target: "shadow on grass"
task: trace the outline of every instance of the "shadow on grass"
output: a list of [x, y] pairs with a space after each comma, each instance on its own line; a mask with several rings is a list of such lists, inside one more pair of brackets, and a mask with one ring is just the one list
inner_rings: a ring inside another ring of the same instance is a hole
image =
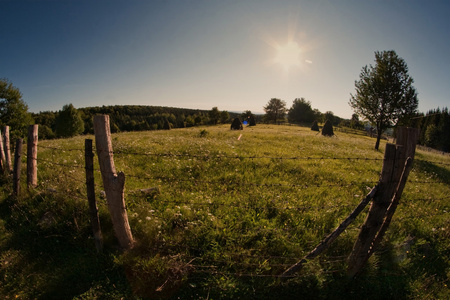
[[423, 160], [417, 159], [415, 160], [414, 161], [414, 167], [418, 169], [418, 171], [422, 172], [433, 173], [444, 183], [448, 185], [450, 185], [450, 171], [447, 169], [431, 162]]
[[0, 218], [2, 222], [2, 238], [0, 242], [0, 275], [3, 279], [0, 288], [0, 298], [43, 299], [73, 299], [77, 297], [91, 299], [111, 299], [120, 298], [130, 294], [127, 282], [122, 269], [115, 261], [115, 249], [106, 249], [103, 254], [97, 254], [91, 235], [90, 226], [82, 214], [85, 207], [73, 201], [50, 195], [42, 195], [18, 200], [11, 196], [4, 199], [0, 203]]

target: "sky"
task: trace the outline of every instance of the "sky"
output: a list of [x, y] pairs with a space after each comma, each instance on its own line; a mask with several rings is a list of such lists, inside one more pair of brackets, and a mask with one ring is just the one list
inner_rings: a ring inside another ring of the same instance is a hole
[[304, 98], [322, 112], [331, 111], [341, 118], [350, 118], [353, 112], [348, 103], [351, 94], [355, 94], [355, 82], [364, 66], [374, 64], [375, 51], [394, 50], [406, 63], [418, 94], [420, 112], [450, 106], [449, 88], [450, 52], [450, 1], [384, 0], [339, 0], [293, 1], [236, 0], [122, 1], [48, 0], [44, 1], [0, 0], [0, 78], [6, 78], [21, 91], [31, 112], [62, 110], [63, 105], [72, 103], [76, 108], [107, 105], [151, 105], [210, 110], [214, 107], [232, 112], [251, 111], [255, 113], [265, 113], [263, 107], [273, 98], [284, 99], [289, 109], [295, 98]]

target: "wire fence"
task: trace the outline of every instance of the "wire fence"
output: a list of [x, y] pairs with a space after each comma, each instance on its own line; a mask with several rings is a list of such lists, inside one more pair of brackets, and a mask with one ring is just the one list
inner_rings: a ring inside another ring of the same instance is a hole
[[[299, 257], [248, 254], [244, 253], [227, 253], [228, 257], [222, 258], [210, 258], [203, 256], [185, 254], [184, 259], [189, 262], [189, 266], [195, 269], [195, 273], [204, 273], [212, 275], [244, 277], [275, 278], [281, 277], [275, 270], [285, 269], [297, 261]], [[170, 176], [159, 176], [126, 174], [126, 178], [132, 178], [141, 182], [146, 182], [154, 180], [163, 181], [170, 184], [183, 183], [193, 183], [199, 185], [237, 187], [274, 188], [281, 188], [302, 190], [311, 189], [339, 189], [351, 187], [368, 187], [376, 185], [378, 181], [370, 180], [366, 181], [336, 182], [297, 184], [273, 183], [263, 183], [229, 179], [209, 180], [188, 178], [184, 179]], [[203, 160], [217, 159], [221, 160], [232, 159], [245, 160], [304, 161], [309, 162], [330, 160], [348, 162], [358, 162], [383, 161], [383, 158], [353, 157], [303, 157], [297, 156], [293, 157], [222, 155], [179, 153], [154, 153], [118, 150], [111, 153], [120, 156], [139, 156], [165, 158], [179, 158]], [[57, 188], [53, 187], [51, 192], [66, 197], [71, 197], [82, 201], [86, 201], [85, 181], [80, 173], [85, 169], [84, 165], [66, 162], [59, 162], [38, 157], [37, 161], [43, 166], [50, 168], [58, 168], [58, 176], [63, 176], [75, 183], [77, 193], [70, 192], [66, 189]], [[171, 200], [159, 201], [159, 204], [171, 205], [187, 205], [194, 207], [224, 206], [243, 209], [262, 210], [268, 209], [267, 204], [247, 203], [238, 199], [235, 203], [216, 202], [212, 200], [206, 202], [181, 199], [175, 202]], [[339, 212], [348, 211], [355, 207], [354, 203], [344, 204], [340, 203], [332, 205], [315, 204], [293, 205], [287, 204], [269, 208], [281, 211], [304, 211], [315, 209], [329, 212], [337, 210]], [[324, 260], [319, 261], [323, 265], [330, 265], [330, 267], [325, 267], [321, 274], [331, 274], [342, 271], [342, 264], [346, 262], [347, 256], [334, 256], [330, 254]], [[440, 217], [448, 215], [448, 206], [444, 205], [432, 213], [423, 214], [419, 211], [413, 211], [408, 215], [404, 215], [394, 218], [399, 221], [427, 217]], [[450, 197], [448, 192], [446, 195], [419, 197], [410, 196], [405, 200], [405, 204], [418, 203], [436, 203], [449, 201]], [[69, 152], [79, 152], [84, 155], [85, 149], [51, 147], [40, 145], [41, 148], [60, 153]], [[444, 183], [436, 180], [411, 180], [407, 181], [416, 185], [438, 185]], [[138, 197], [145, 192], [145, 188], [129, 190], [126, 194]], [[438, 166], [448, 166], [450, 163], [436, 161], [416, 160], [422, 163], [432, 164]], [[206, 249], [187, 247], [186, 252], [201, 253]], [[361, 229], [357, 224], [346, 229], [349, 231]], [[235, 272], [230, 272], [230, 256], [235, 258], [231, 268]], [[103, 188], [96, 182], [95, 187], [97, 191]], [[304, 274], [297, 274], [292, 277], [309, 276]], [[96, 174], [100, 173], [99, 169], [95, 167]], [[311, 241], [311, 246], [319, 241]], [[51, 182], [49, 179], [42, 187]], [[174, 245], [179, 249], [179, 245]]]

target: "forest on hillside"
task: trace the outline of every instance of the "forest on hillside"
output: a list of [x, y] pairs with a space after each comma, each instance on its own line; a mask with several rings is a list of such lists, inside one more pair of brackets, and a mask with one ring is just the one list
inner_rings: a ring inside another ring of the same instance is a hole
[[[156, 106], [121, 105], [111, 106], [91, 107], [75, 109], [72, 104], [64, 106], [62, 110], [56, 112], [48, 111], [32, 114], [35, 123], [40, 125], [39, 132], [40, 139], [49, 139], [73, 135], [66, 126], [76, 127], [75, 134], [93, 134], [93, 116], [99, 114], [106, 114], [110, 116], [111, 131], [114, 132], [158, 130], [176, 128], [183, 128], [204, 125], [210, 125], [230, 123], [233, 119], [238, 117], [243, 121], [252, 115], [258, 123], [267, 121], [264, 115], [256, 115], [247, 110], [241, 114], [236, 112], [220, 111], [216, 106], [209, 110], [192, 109]], [[438, 108], [417, 115], [409, 120], [405, 125], [420, 129], [420, 135], [419, 144], [431, 148], [450, 153], [450, 116], [447, 108]], [[303, 106], [296, 110], [295, 104], [289, 111], [286, 121], [307, 126], [315, 120], [322, 122], [330, 118], [334, 126], [347, 127], [358, 129], [364, 129], [364, 124], [355, 113], [350, 120], [339, 118], [331, 112], [322, 113], [311, 108], [310, 102], [302, 101]], [[72, 124], [74, 119], [78, 119], [78, 125]]]
[[234, 118], [241, 115], [237, 113], [230, 113], [226, 111], [219, 111], [216, 106], [211, 110], [190, 109], [169, 107], [153, 106], [123, 105], [112, 106], [90, 107], [76, 109], [70, 104], [65, 106], [62, 110], [57, 112], [47, 111], [41, 112], [33, 115], [36, 124], [40, 124], [39, 133], [41, 139], [49, 139], [64, 136], [58, 128], [59, 124], [64, 124], [68, 126], [71, 120], [79, 118], [81, 122], [78, 125], [77, 133], [88, 134], [93, 134], [93, 115], [106, 114], [110, 116], [111, 132], [158, 130], [165, 129], [190, 127], [200, 125], [205, 125], [223, 123], [227, 123], [232, 118]]

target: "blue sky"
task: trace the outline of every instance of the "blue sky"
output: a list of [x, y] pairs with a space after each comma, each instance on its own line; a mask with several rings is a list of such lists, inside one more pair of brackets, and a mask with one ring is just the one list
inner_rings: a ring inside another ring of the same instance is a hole
[[[206, 109], [216, 106], [221, 110], [263, 112], [263, 107], [272, 98], [284, 99], [290, 108], [293, 99], [303, 97], [322, 112], [331, 111], [342, 118], [350, 118], [352, 113], [348, 102], [362, 67], [374, 63], [374, 51], [393, 50], [406, 61], [419, 96], [419, 110], [423, 112], [438, 107], [450, 106], [450, 100], [448, 91], [450, 62], [450, 1], [383, 0], [371, 1], [344, 0], [332, 1], [195, 0], [175, 1], [88, 1], [80, 0], [40, 1], [0, 0], [0, 78], [7, 78], [21, 91], [30, 111], [60, 110], [64, 104], [72, 103], [76, 107], [137, 104]], [[287, 69], [275, 61], [278, 51], [290, 42], [299, 47], [298, 62]]]

